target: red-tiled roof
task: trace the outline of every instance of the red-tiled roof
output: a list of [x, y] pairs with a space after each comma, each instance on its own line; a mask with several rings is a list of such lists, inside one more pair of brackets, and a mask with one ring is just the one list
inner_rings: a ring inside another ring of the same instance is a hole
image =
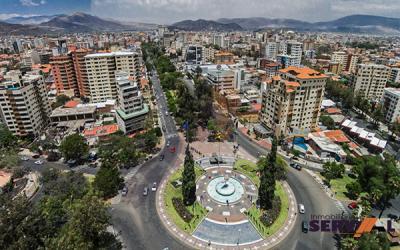
[[109, 135], [114, 133], [118, 131], [119, 127], [115, 124], [110, 124], [112, 125], [107, 125], [95, 127], [90, 129], [85, 129], [83, 132], [83, 133], [85, 137], [102, 136]]
[[341, 113], [341, 110], [337, 108], [330, 108], [326, 109], [326, 112], [329, 114], [337, 114]]
[[75, 108], [79, 103], [80, 102], [73, 100], [71, 100], [67, 102], [64, 104], [65, 109], [66, 108]]

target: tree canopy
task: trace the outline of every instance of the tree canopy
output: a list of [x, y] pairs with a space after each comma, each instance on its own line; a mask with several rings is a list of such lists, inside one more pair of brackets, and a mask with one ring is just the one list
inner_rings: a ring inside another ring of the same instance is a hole
[[77, 133], [70, 135], [63, 139], [59, 148], [60, 152], [64, 155], [65, 160], [78, 160], [83, 158], [87, 155], [89, 151], [89, 147], [85, 141], [84, 137]]

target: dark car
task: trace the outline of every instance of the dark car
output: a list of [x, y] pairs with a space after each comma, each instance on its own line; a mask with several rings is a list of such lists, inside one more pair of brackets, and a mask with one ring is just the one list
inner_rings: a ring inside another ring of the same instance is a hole
[[70, 167], [73, 167], [77, 165], [77, 161], [72, 159], [67, 161], [67, 165]]
[[164, 157], [164, 154], [161, 154], [159, 158], [160, 161], [163, 161]]
[[302, 221], [302, 225], [301, 223], [302, 227], [302, 231], [303, 233], [307, 233], [309, 229], [308, 222], [306, 221]]

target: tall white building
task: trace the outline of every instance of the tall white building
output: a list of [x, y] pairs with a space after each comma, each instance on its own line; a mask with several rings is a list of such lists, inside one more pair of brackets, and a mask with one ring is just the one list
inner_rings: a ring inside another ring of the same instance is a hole
[[220, 48], [224, 48], [225, 46], [225, 39], [224, 35], [220, 34], [216, 34], [214, 35], [213, 36], [213, 43], [214, 45], [218, 45]]
[[390, 68], [386, 66], [382, 65], [374, 64], [358, 64], [356, 71], [353, 76], [353, 81], [352, 83], [354, 88], [354, 92], [359, 94], [368, 99], [372, 99], [379, 100], [382, 98], [384, 89], [390, 75]]
[[345, 66], [347, 61], [347, 53], [342, 51], [337, 51], [333, 52], [331, 59], [331, 62], [342, 64], [342, 66]]
[[265, 47], [265, 58], [269, 60], [276, 60], [276, 59], [278, 52], [278, 43], [274, 42], [267, 42], [266, 46]]
[[88, 96], [91, 102], [102, 102], [111, 99], [117, 99], [117, 88], [115, 74], [116, 71], [124, 71], [138, 83], [140, 80], [140, 56], [134, 52], [114, 52], [110, 53], [102, 53], [90, 54], [85, 56], [85, 65], [87, 70], [88, 84]]
[[144, 129], [145, 125], [146, 118], [148, 114], [149, 110], [148, 105], [143, 102], [143, 98], [140, 89], [139, 84], [132, 79], [127, 72], [119, 71], [115, 73], [116, 77], [118, 97], [118, 108], [116, 111], [116, 116], [119, 127], [125, 134], [129, 134], [138, 130]]
[[267, 84], [262, 96], [262, 106], [260, 116], [260, 120], [264, 126], [273, 131], [276, 136], [285, 135], [292, 133], [300, 133], [303, 131], [309, 131], [317, 128], [320, 114], [320, 109], [324, 93], [327, 76], [309, 68], [289, 67], [284, 69], [279, 70], [279, 76], [273, 76], [271, 81]]
[[11, 71], [9, 74], [5, 76], [6, 81], [0, 82], [0, 119], [14, 135], [22, 136], [31, 135], [38, 136], [48, 124], [48, 117], [51, 111], [50, 105], [48, 100], [46, 86], [43, 78], [38, 71], [29, 72], [23, 76], [20, 71]]
[[287, 64], [287, 66], [293, 66], [298, 67], [301, 65], [302, 51], [302, 43], [300, 43], [296, 41], [288, 41], [284, 43], [282, 43], [280, 48], [282, 53], [281, 55], [278, 55], [282, 58], [288, 58], [290, 59], [290, 63]]
[[382, 101], [384, 112], [385, 120], [390, 123], [397, 122], [400, 116], [400, 89], [392, 88], [386, 88], [385, 87], [383, 96]]

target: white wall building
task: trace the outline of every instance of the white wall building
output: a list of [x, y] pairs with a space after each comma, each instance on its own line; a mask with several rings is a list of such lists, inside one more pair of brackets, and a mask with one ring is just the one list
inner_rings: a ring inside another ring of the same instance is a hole
[[38, 136], [48, 124], [48, 117], [51, 111], [50, 105], [48, 100], [46, 86], [43, 78], [38, 71], [29, 72], [23, 76], [19, 71], [12, 71], [8, 77], [6, 74], [6, 81], [0, 83], [0, 117], [2, 121], [14, 135], [22, 136], [31, 135]]
[[382, 65], [374, 64], [358, 64], [357, 69], [353, 77], [353, 82], [354, 92], [359, 94], [363, 96], [368, 99], [380, 100], [382, 97], [384, 88], [389, 78], [390, 72], [390, 68], [386, 66]]
[[397, 122], [400, 116], [400, 89], [392, 88], [385, 88], [382, 100], [384, 111], [385, 120], [390, 123]]
[[146, 120], [149, 110], [148, 105], [143, 102], [143, 98], [138, 83], [134, 81], [127, 72], [119, 71], [115, 73], [116, 77], [118, 97], [118, 108], [116, 111], [116, 116], [119, 127], [125, 134], [129, 134], [138, 130], [144, 129]]
[[140, 80], [140, 58], [138, 54], [134, 52], [113, 52], [111, 53], [102, 53], [90, 54], [85, 56], [85, 63], [87, 71], [88, 81], [88, 89], [89, 91], [88, 96], [91, 102], [102, 102], [111, 99], [117, 99], [117, 88], [115, 78], [115, 71], [124, 71], [128, 73], [130, 77], [133, 77], [134, 81], [139, 82]]
[[267, 42], [266, 46], [265, 47], [265, 58], [269, 60], [276, 60], [276, 59], [278, 52], [278, 43], [274, 42]]

